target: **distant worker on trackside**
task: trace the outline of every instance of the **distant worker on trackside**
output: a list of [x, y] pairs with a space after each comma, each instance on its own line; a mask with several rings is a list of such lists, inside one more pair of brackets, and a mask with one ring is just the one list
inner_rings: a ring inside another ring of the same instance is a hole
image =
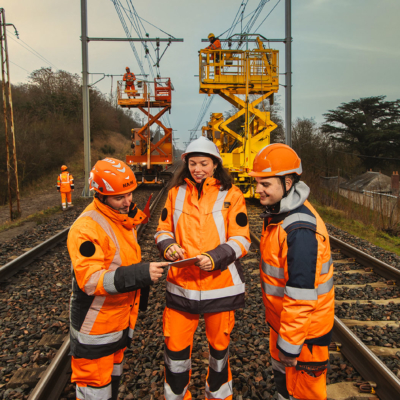
[[130, 91], [135, 90], [135, 86], [134, 83], [136, 80], [135, 74], [131, 72], [129, 67], [126, 67], [126, 72], [123, 77], [123, 81], [125, 81], [125, 90], [129, 90]]
[[248, 174], [257, 180], [256, 193], [260, 194], [260, 203], [267, 208], [261, 216], [264, 220], [260, 249], [261, 255], [260, 271], [263, 300], [266, 311], [266, 321], [270, 326], [270, 349], [272, 366], [279, 399], [327, 400], [326, 378], [329, 356], [328, 347], [330, 343], [334, 320], [334, 300], [333, 269], [328, 232], [322, 219], [307, 200], [310, 190], [306, 184], [300, 181], [302, 170], [301, 160], [293, 149], [286, 145], [277, 143], [266, 146], [258, 152], [254, 160], [253, 170]]
[[[208, 36], [209, 42], [210, 40], [210, 45], [204, 49], [215, 50], [220, 50], [221, 48], [221, 43], [219, 39], [216, 39], [214, 34], [212, 33], [211, 32]], [[217, 67], [215, 69], [215, 74], [218, 75], [220, 74], [220, 69], [221, 68]], [[215, 60], [217, 62], [219, 62], [219, 54], [217, 54]], [[211, 55], [211, 60], [214, 60], [214, 55]]]
[[61, 193], [61, 197], [62, 209], [66, 211], [67, 207], [73, 207], [72, 200], [72, 196], [71, 194], [74, 189], [74, 180], [73, 175], [69, 173], [66, 165], [61, 165], [61, 173], [57, 179], [57, 190]]
[[141, 289], [147, 288], [152, 282], [156, 282], [161, 278], [166, 262], [142, 262], [136, 231], [137, 226], [146, 220], [146, 214], [137, 208], [132, 201], [132, 192], [138, 187], [133, 171], [122, 161], [110, 157], [97, 162], [91, 171], [89, 180], [90, 190], [95, 191], [94, 199], [74, 223], [69, 231], [67, 244], [72, 266], [72, 294], [70, 304], [70, 347], [72, 372], [71, 381], [76, 383], [76, 399], [81, 400], [117, 400], [119, 384], [123, 369], [124, 351], [131, 342], [139, 310], [143, 308]]

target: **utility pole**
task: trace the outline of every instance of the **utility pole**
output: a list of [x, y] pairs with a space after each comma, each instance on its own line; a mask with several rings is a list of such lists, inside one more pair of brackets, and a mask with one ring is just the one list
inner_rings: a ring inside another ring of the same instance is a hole
[[[90, 116], [89, 112], [90, 108], [89, 101], [89, 91], [88, 78], [89, 74], [88, 69], [88, 42], [93, 41], [106, 42], [111, 41], [146, 42], [156, 42], [158, 48], [160, 42], [168, 42], [168, 46], [172, 42], [183, 42], [183, 39], [171, 38], [112, 38], [90, 37], [87, 36], [87, 0], [81, 0], [81, 30], [82, 52], [82, 83], [83, 105], [83, 119], [84, 141], [84, 155], [85, 177], [85, 184], [82, 195], [84, 197], [90, 197], [89, 188], [89, 179], [91, 168], [90, 143]], [[157, 65], [162, 57], [159, 57], [159, 53], [157, 53]]]
[[291, 0], [285, 0], [285, 72], [286, 76], [285, 83], [286, 88], [285, 93], [285, 141], [288, 146], [292, 147], [292, 134], [291, 130], [292, 116], [292, 101], [291, 97], [292, 81], [292, 74], [291, 51], [291, 44], [292, 40], [291, 31]]
[[[15, 191], [17, 203], [17, 219], [21, 213], [17, 164], [16, 149], [15, 133], [11, 87], [9, 69], [9, 62], [6, 29], [7, 26], [13, 26], [18, 37], [17, 31], [14, 25], [6, 23], [4, 8], [0, 8], [0, 31], [1, 53], [2, 83], [3, 107], [5, 130], [6, 151], [7, 171], [10, 217], [11, 221], [16, 217], [13, 212], [12, 197], [12, 192], [11, 171], [13, 168], [15, 183]], [[13, 165], [11, 165], [9, 139], [9, 128], [12, 139], [12, 151]]]
[[81, 0], [81, 25], [82, 57], [82, 88], [83, 110], [83, 121], [84, 143], [84, 161], [85, 183], [82, 195], [84, 197], [90, 197], [89, 188], [89, 176], [91, 169], [91, 159], [90, 136], [90, 113], [89, 100], [88, 71], [88, 52], [87, 29], [87, 0]]

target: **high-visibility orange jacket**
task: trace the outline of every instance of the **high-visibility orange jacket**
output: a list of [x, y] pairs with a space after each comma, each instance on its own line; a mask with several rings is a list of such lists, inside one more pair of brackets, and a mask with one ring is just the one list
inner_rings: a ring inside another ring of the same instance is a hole
[[141, 251], [136, 239], [136, 227], [147, 216], [132, 204], [130, 214], [121, 214], [102, 203], [95, 198], [74, 223], [69, 232], [67, 244], [73, 268], [72, 293], [70, 308], [71, 327], [70, 331], [72, 356], [81, 358], [92, 359], [108, 356], [125, 347], [132, 336], [137, 317], [140, 297], [140, 288], [150, 285], [149, 263], [141, 263]]
[[207, 49], [214, 50], [221, 49], [221, 43], [219, 39], [217, 39], [207, 47], [205, 48]]
[[131, 73], [125, 73], [123, 77], [123, 80], [127, 82], [125, 83], [128, 85], [133, 85], [136, 78], [134, 74], [135, 73], [129, 72]]
[[64, 171], [58, 176], [57, 183], [57, 189], [62, 193], [66, 193], [71, 192], [74, 188], [74, 180], [73, 175], [66, 171]]
[[183, 268], [170, 267], [167, 277], [166, 288], [166, 299], [167, 307], [195, 314], [233, 310], [244, 306], [245, 283], [241, 266], [238, 259], [247, 254], [250, 244], [249, 231], [245, 201], [242, 193], [236, 186], [232, 186], [229, 190], [221, 191], [219, 183], [215, 178], [207, 178], [202, 186], [200, 198], [197, 185], [188, 179], [186, 184], [171, 189], [160, 219], [156, 235], [156, 242], [161, 254], [165, 255], [165, 251], [174, 243], [179, 244], [186, 252], [187, 259], [202, 254], [207, 254], [212, 260], [214, 268], [211, 272], [204, 271], [195, 265]]
[[316, 211], [307, 200], [309, 189], [302, 181], [295, 185], [286, 198], [282, 199], [279, 212], [274, 214], [264, 213], [264, 223], [260, 247], [262, 259], [260, 265], [261, 283], [264, 303], [266, 310], [266, 320], [275, 332], [279, 334], [277, 346], [284, 354], [290, 357], [298, 357], [304, 344], [313, 344], [322, 346], [329, 345], [334, 319], [334, 303], [333, 266], [330, 249], [329, 237], [324, 223]]

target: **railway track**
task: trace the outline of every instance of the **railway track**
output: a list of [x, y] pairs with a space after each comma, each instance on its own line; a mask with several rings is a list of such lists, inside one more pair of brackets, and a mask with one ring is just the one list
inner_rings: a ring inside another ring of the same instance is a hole
[[[334, 264], [335, 299], [335, 317], [332, 348], [338, 351], [331, 351], [331, 361], [338, 361], [345, 357], [364, 380], [371, 382], [363, 387], [372, 393], [376, 393], [383, 400], [394, 400], [400, 398], [400, 335], [397, 341], [397, 333], [400, 333], [400, 291], [398, 286], [400, 282], [400, 270], [383, 262], [348, 244], [336, 238], [331, 236], [330, 239]], [[259, 246], [262, 226], [262, 222], [259, 216], [262, 210], [259, 205], [249, 204], [248, 208], [252, 242]], [[355, 376], [350, 376], [349, 380], [355, 382], [360, 380]], [[344, 391], [350, 387], [343, 385]]]
[[[14, 395], [20, 394], [31, 399], [57, 399], [69, 377], [69, 322], [68, 299], [70, 292], [70, 263], [65, 241], [70, 228], [65, 228], [40, 244], [22, 254], [0, 268], [0, 314], [3, 320], [0, 324], [1, 351], [0, 356], [0, 398], [9, 398], [7, 394]], [[155, 188], [138, 189], [134, 194], [134, 200], [143, 208], [149, 195]], [[161, 195], [161, 190], [152, 200], [151, 210], [153, 210]], [[144, 232], [142, 225], [138, 231], [139, 236]], [[55, 292], [49, 296], [47, 292]], [[37, 383], [36, 387], [31, 391], [30, 390]]]

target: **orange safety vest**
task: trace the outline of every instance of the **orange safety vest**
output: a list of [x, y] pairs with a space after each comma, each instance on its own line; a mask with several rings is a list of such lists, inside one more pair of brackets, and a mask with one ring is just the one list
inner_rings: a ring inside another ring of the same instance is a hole
[[72, 175], [66, 171], [63, 171], [58, 177], [57, 182], [57, 186], [61, 193], [69, 193], [74, 187], [74, 179]]
[[137, 319], [140, 296], [140, 291], [137, 286], [144, 287], [151, 283], [148, 267], [148, 263], [137, 264], [141, 262], [141, 250], [137, 242], [136, 228], [146, 217], [144, 213], [135, 207], [130, 214], [121, 214], [102, 203], [95, 198], [74, 223], [69, 232], [67, 244], [73, 268], [72, 289], [70, 308], [71, 328], [70, 326], [71, 350], [73, 357], [92, 359], [104, 357], [126, 347], [132, 337], [135, 324]]
[[182, 268], [171, 267], [168, 272], [166, 286], [166, 301], [167, 307], [195, 314], [226, 311], [244, 307], [245, 284], [242, 269], [238, 259], [247, 254], [250, 246], [249, 231], [245, 201], [242, 193], [239, 188], [233, 185], [229, 190], [221, 191], [219, 183], [215, 178], [207, 178], [203, 184], [200, 199], [196, 184], [186, 178], [186, 184], [171, 189], [160, 219], [155, 239], [160, 252], [164, 255], [166, 250], [174, 243], [179, 244], [186, 252], [187, 259], [202, 254], [207, 254], [213, 259], [214, 269], [210, 272], [204, 271], [194, 265]]
[[126, 80], [127, 85], [133, 85], [135, 80], [136, 80], [135, 75], [131, 72], [129, 73], [125, 73], [123, 79], [125, 82]]
[[264, 304], [266, 311], [266, 320], [273, 330], [279, 334], [277, 346], [287, 356], [296, 357], [300, 354], [303, 344], [329, 345], [334, 321], [334, 305], [333, 264], [330, 251], [329, 236], [323, 221], [315, 210], [307, 200], [309, 189], [304, 183], [300, 182], [294, 186], [298, 189], [290, 191], [288, 196], [289, 200], [306, 189], [306, 196], [291, 209], [275, 215], [267, 214], [264, 223], [260, 247], [262, 258], [260, 264], [261, 284]]
[[221, 43], [219, 39], [217, 39], [207, 47], [205, 48], [207, 49], [214, 50], [221, 49]]

